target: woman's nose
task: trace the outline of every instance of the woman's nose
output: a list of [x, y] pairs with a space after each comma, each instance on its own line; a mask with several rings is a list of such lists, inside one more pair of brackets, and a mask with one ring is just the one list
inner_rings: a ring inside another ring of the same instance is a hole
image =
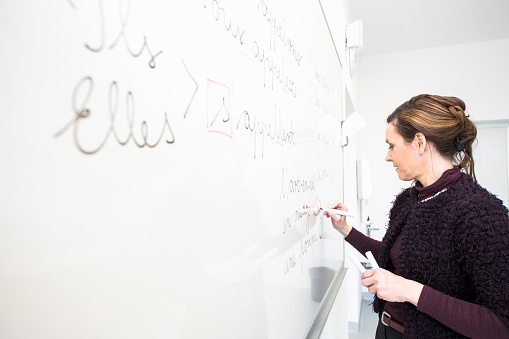
[[390, 155], [389, 156], [389, 152], [388, 152], [385, 158], [385, 161], [390, 162], [392, 161], [392, 159]]

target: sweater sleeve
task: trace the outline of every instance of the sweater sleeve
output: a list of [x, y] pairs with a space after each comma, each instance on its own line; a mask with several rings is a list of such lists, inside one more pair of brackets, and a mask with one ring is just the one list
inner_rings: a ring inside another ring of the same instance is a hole
[[345, 239], [350, 244], [363, 255], [368, 251], [372, 252], [375, 258], [378, 258], [379, 253], [381, 245], [381, 242], [371, 238], [365, 235], [353, 227], [351, 231]]
[[457, 299], [435, 290], [427, 286], [424, 286], [417, 305], [418, 310], [429, 315], [460, 334], [473, 338], [491, 338], [495, 339], [502, 338], [509, 338], [509, 330], [496, 314], [485, 307]]

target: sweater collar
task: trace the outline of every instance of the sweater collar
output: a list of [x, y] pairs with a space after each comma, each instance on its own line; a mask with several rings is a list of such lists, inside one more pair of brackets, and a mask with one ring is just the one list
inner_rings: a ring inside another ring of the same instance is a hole
[[459, 168], [455, 166], [451, 169], [445, 171], [442, 175], [437, 181], [430, 185], [425, 187], [418, 181], [415, 185], [415, 189], [419, 192], [419, 201], [433, 196], [439, 192], [455, 184], [461, 177], [461, 172]]

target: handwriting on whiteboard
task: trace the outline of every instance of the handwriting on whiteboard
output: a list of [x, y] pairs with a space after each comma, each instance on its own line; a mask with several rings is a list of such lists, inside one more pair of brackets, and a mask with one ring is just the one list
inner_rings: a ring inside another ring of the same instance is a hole
[[307, 178], [288, 178], [288, 169], [284, 168], [282, 171], [282, 175], [280, 195], [279, 200], [286, 198], [287, 200], [291, 194], [300, 193], [316, 189], [315, 186], [315, 175], [313, 174]]
[[[168, 135], [164, 141], [170, 144], [176, 141], [165, 111], [164, 118], [161, 122], [162, 127], [159, 136], [154, 141], [149, 141], [149, 127], [145, 120], [140, 124], [141, 141], [137, 139], [133, 133], [134, 129], [133, 123], [135, 114], [134, 98], [134, 94], [130, 91], [126, 93], [125, 99], [126, 105], [126, 116], [129, 128], [129, 133], [122, 139], [118, 134], [114, 126], [115, 121], [118, 108], [118, 85], [114, 80], [109, 87], [108, 103], [109, 117], [109, 125], [106, 129], [105, 135], [98, 145], [89, 148], [84, 146], [79, 138], [80, 132], [80, 124], [83, 120], [91, 117], [92, 108], [89, 105], [89, 101], [93, 93], [94, 87], [94, 80], [88, 76], [79, 81], [76, 86], [73, 94], [72, 103], [74, 116], [67, 125], [54, 135], [58, 137], [73, 125], [74, 139], [76, 145], [80, 151], [86, 154], [93, 154], [101, 149], [112, 135], [120, 145], [125, 145], [131, 140], [140, 148], [146, 146], [150, 148], [157, 146], [163, 139], [166, 129]], [[83, 91], [85, 95], [83, 101], [78, 102], [78, 98]]]
[[300, 66], [302, 61], [302, 56], [290, 37], [287, 36], [285, 20], [283, 19], [279, 20], [278, 18], [274, 16], [271, 10], [268, 6], [265, 0], [261, 0], [258, 5], [258, 9], [263, 16], [267, 21], [269, 25], [269, 32], [270, 50], [276, 50], [277, 43], [280, 43], [283, 47], [284, 50], [292, 55], [295, 62]]
[[308, 215], [306, 222], [306, 229], [304, 237], [294, 246], [286, 251], [283, 256], [283, 271], [284, 275], [290, 274], [296, 267], [298, 263], [300, 263], [301, 270], [300, 274], [304, 274], [304, 257], [308, 254], [315, 243], [322, 238], [322, 227], [313, 227], [315, 222], [318, 222], [321, 226], [323, 217], [316, 218]]
[[[253, 40], [253, 55], [263, 66], [263, 82], [264, 88], [269, 82], [273, 91], [275, 81], [279, 82], [285, 92], [291, 94], [294, 98], [297, 97], [297, 87], [295, 78], [291, 76], [287, 66], [285, 60], [292, 62], [298, 67], [301, 67], [302, 56], [290, 37], [287, 36], [285, 20], [277, 18], [264, 0], [261, 0], [258, 4], [257, 9], [259, 13], [269, 25], [268, 51], [264, 49], [261, 40], [257, 39]], [[276, 60], [276, 46], [282, 45], [282, 50], [286, 52], [283, 58]]]
[[[124, 12], [122, 6], [123, 1], [119, 1], [119, 13], [121, 17], [121, 24], [118, 33], [112, 43], [110, 44], [109, 49], [114, 49], [122, 40], [128, 53], [133, 57], [138, 58], [144, 51], [148, 52], [150, 58], [148, 63], [150, 68], [156, 68], [155, 58], [162, 53], [163, 50], [153, 53], [148, 44], [147, 39], [144, 35], [143, 43], [141, 43], [138, 51], [133, 50], [132, 46], [129, 44], [126, 32], [126, 28], [128, 23], [130, 10], [130, 1], [127, 1], [127, 8]], [[101, 52], [104, 47], [107, 34], [106, 29], [106, 19], [104, 13], [102, 0], [99, 0], [98, 14], [100, 18], [101, 30], [101, 41], [97, 47], [93, 47], [89, 44], [85, 42], [85, 47], [92, 52]], [[73, 8], [78, 8], [71, 3], [70, 3]]]
[[[160, 123], [143, 121], [135, 126], [134, 114], [138, 113], [134, 104], [135, 93], [128, 88], [123, 93], [119, 93], [121, 83], [111, 79], [109, 93], [101, 93], [94, 87], [94, 80], [99, 84], [99, 76], [89, 74], [77, 81], [72, 96], [72, 109], [70, 121], [55, 134], [57, 138], [72, 127], [75, 144], [80, 151], [87, 154], [93, 154], [101, 150], [108, 140], [116, 141], [119, 145], [126, 145], [130, 142], [139, 147], [155, 147], [162, 143], [170, 144], [175, 142], [175, 136], [169, 119], [173, 116], [162, 109]], [[240, 47], [252, 46], [255, 59], [251, 57], [252, 62], [263, 65], [263, 84], [273, 87], [278, 83], [286, 93], [297, 96], [295, 76], [292, 72], [302, 64], [303, 56], [286, 25], [285, 19], [277, 16], [264, 0], [252, 6], [257, 19], [268, 25], [269, 36], [255, 41], [249, 34], [247, 21], [229, 8], [224, 0], [199, 0], [197, 5], [207, 21], [220, 30], [230, 41]], [[253, 108], [233, 111], [229, 86], [207, 78], [207, 109], [205, 118], [208, 131], [234, 138], [234, 134], [251, 134], [253, 138], [254, 159], [264, 158], [267, 140], [282, 148], [295, 145], [292, 120], [282, 121], [283, 111], [274, 102], [274, 115], [267, 118], [266, 113]], [[134, 10], [130, 23], [131, 1], [118, 1], [112, 5], [102, 0], [98, 0], [95, 5], [90, 5], [91, 11], [82, 8], [82, 4], [78, 6], [72, 1], [68, 1], [74, 12], [81, 14], [90, 13], [98, 33], [94, 35], [87, 31], [84, 40], [85, 50], [89, 53], [103, 53], [111, 49], [124, 50], [134, 58], [146, 57], [150, 68], [156, 68], [156, 60], [161, 63], [162, 49], [154, 49], [154, 39], [150, 39], [145, 35], [136, 39], [133, 30], [137, 23]], [[98, 136], [93, 136], [92, 140], [87, 139], [84, 130], [91, 118], [99, 115], [105, 118]], [[184, 64], [185, 70], [195, 85], [191, 92], [183, 94], [190, 99], [182, 117], [187, 118], [192, 103], [198, 91], [198, 83]], [[126, 120], [127, 132], [115, 129], [114, 121]], [[98, 106], [89, 99], [99, 97], [107, 97], [102, 107], [90, 107]], [[122, 108], [116, 102], [120, 99], [125, 103]], [[113, 20], [116, 13], [121, 20]], [[121, 118], [117, 111], [124, 113]], [[283, 56], [275, 51], [283, 51]], [[92, 29], [92, 25], [85, 27]]]
[[221, 6], [219, 0], [202, 0], [202, 4], [205, 11], [210, 4], [210, 13], [213, 19], [217, 22], [222, 21], [222, 26], [226, 31], [231, 33], [231, 35], [240, 45], [244, 45], [244, 36], [246, 32], [246, 28], [241, 28], [240, 24], [233, 24], [233, 26], [237, 26], [232, 28], [232, 20], [229, 16], [228, 18], [226, 9]]
[[207, 78], [207, 101], [206, 122], [209, 132], [220, 133], [233, 139], [233, 124], [231, 116], [232, 114], [230, 92], [229, 86]]
[[261, 63], [263, 63], [264, 69], [264, 73], [263, 82], [265, 88], [268, 80], [267, 78], [267, 74], [270, 74], [270, 79], [271, 89], [274, 90], [274, 84], [275, 80], [279, 82], [283, 87], [284, 90], [292, 94], [293, 98], [297, 96], [297, 88], [295, 85], [295, 81], [286, 74], [285, 67], [284, 59], [281, 60], [280, 66], [276, 65], [273, 57], [265, 56], [265, 50], [260, 48], [258, 41], [254, 41], [253, 46], [253, 54], [256, 59]]
[[236, 129], [242, 126], [243, 122], [244, 129], [253, 133], [254, 139], [254, 157], [256, 160], [257, 148], [257, 135], [261, 136], [261, 156], [263, 159], [264, 151], [264, 141], [266, 136], [280, 145], [284, 147], [286, 145], [295, 145], [293, 127], [290, 120], [290, 128], [286, 129], [282, 127], [281, 118], [281, 112], [275, 105], [274, 121], [274, 125], [269, 123], [257, 120], [257, 117], [249, 113], [247, 110], [243, 111], [237, 123]]

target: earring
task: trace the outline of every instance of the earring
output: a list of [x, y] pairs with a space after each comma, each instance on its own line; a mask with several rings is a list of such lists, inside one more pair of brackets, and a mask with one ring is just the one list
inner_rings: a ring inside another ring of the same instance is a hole
[[424, 154], [422, 153], [424, 152], [420, 151], [417, 153], [422, 156]]

